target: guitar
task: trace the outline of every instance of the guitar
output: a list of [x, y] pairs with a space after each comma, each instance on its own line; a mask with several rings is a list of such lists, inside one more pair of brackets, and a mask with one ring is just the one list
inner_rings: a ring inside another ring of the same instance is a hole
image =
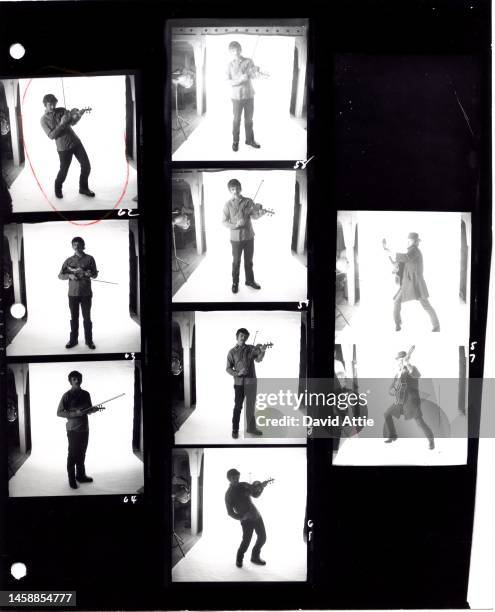
[[[394, 277], [396, 284], [401, 285], [404, 269], [404, 262], [397, 262], [389, 255], [389, 259], [392, 264], [392, 273]], [[385, 237], [382, 241], [383, 250], [390, 252], [387, 246]]]
[[263, 491], [266, 486], [271, 483], [274, 482], [274, 478], [270, 478], [266, 480], [261, 482], [262, 481], [255, 481], [251, 484], [251, 488], [252, 490], [251, 495], [254, 497], [259, 497]]
[[[395, 405], [403, 404], [404, 402], [407, 389], [407, 383], [401, 380], [400, 374], [394, 381], [392, 386], [393, 392], [395, 396]], [[415, 345], [412, 345], [408, 352], [404, 358], [404, 362], [408, 362], [412, 354], [415, 349]]]

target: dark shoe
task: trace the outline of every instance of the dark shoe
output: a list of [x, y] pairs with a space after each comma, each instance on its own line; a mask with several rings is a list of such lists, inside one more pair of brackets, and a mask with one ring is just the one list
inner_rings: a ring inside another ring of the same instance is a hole
[[245, 282], [246, 286], [249, 286], [255, 289], [261, 289], [261, 286], [259, 284], [254, 281], [250, 282]]
[[385, 443], [391, 443], [397, 440], [397, 437], [389, 437], [386, 441], [385, 439]]
[[232, 293], [236, 294], [237, 292], [238, 294], [238, 285], [237, 283], [233, 283], [232, 286]]
[[243, 564], [243, 562], [242, 558], [237, 557], [236, 560], [236, 565], [238, 568], [242, 568]]
[[430, 440], [429, 441], [429, 449], [432, 450], [435, 448], [435, 444], [433, 439], [432, 439]]
[[232, 431], [232, 438], [234, 439], [238, 439], [239, 436], [238, 431]]
[[262, 436], [263, 434], [264, 433], [260, 430], [256, 428], [254, 429], [250, 429], [246, 430], [246, 433], [258, 436]]
[[96, 347], [93, 341], [92, 340], [88, 340], [87, 339], [86, 344], [90, 349], [95, 349]]
[[432, 332], [440, 332], [440, 327], [439, 325], [434, 327], [433, 326]]
[[69, 486], [73, 489], [77, 489], [78, 487], [78, 485], [75, 479], [69, 479]]
[[232, 145], [232, 150], [235, 152], [237, 152], [239, 148], [239, 143], [234, 141]]
[[396, 324], [395, 331], [399, 331], [401, 330], [401, 326], [400, 324]]
[[54, 192], [55, 190], [55, 195], [58, 199], [62, 199], [63, 197], [62, 187], [55, 184]]
[[89, 197], [95, 197], [95, 193], [88, 188], [80, 188], [79, 191], [80, 194], [85, 195]]
[[257, 143], [257, 142], [253, 140], [254, 141], [246, 141], [245, 145], [246, 144], [254, 148], [258, 149], [262, 146], [261, 145]]
[[66, 345], [65, 348], [68, 349], [72, 348], [78, 344], [78, 341], [73, 339], [70, 339]]
[[82, 483], [88, 483], [93, 482], [93, 478], [90, 477], [85, 475], [80, 475], [82, 476], [76, 476], [76, 478], [77, 482]]
[[251, 557], [251, 562], [254, 564], [263, 566], [266, 565], [266, 561], [263, 560], [259, 557]]

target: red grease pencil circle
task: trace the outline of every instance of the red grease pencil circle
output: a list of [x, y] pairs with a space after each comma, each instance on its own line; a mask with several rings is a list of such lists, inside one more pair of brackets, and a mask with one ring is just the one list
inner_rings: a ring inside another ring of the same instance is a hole
[[[127, 190], [129, 178], [129, 163], [126, 158], [126, 174], [125, 179], [121, 193], [118, 199], [110, 211], [101, 218], [87, 222], [79, 222], [68, 219], [52, 202], [46, 193], [37, 175], [30, 158], [28, 147], [26, 141], [25, 134], [23, 134], [24, 150], [30, 167], [35, 180], [40, 190], [49, 206], [66, 221], [77, 226], [87, 226], [96, 224], [105, 219], [113, 210], [117, 209], [123, 198]], [[30, 79], [26, 87], [22, 97], [21, 110], [21, 121], [23, 125], [23, 116], [22, 109], [31, 83], [33, 79]], [[126, 134], [124, 131], [124, 149], [125, 151]]]

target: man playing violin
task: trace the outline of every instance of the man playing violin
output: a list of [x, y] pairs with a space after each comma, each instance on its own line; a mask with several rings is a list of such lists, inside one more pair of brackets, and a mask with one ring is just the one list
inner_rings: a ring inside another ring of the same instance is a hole
[[243, 564], [243, 557], [249, 546], [252, 538], [253, 532], [256, 532], [257, 538], [251, 552], [251, 562], [257, 565], [266, 565], [266, 562], [260, 558], [260, 552], [262, 547], [266, 541], [266, 533], [263, 521], [261, 515], [251, 500], [251, 497], [259, 497], [264, 488], [269, 481], [255, 485], [256, 483], [251, 484], [239, 481], [240, 475], [239, 471], [234, 468], [227, 471], [227, 475], [230, 485], [225, 495], [225, 500], [227, 511], [230, 517], [240, 521], [243, 535], [241, 543], [237, 552], [236, 561], [236, 566], [241, 568]]
[[432, 431], [424, 420], [421, 408], [421, 401], [419, 393], [419, 386], [418, 382], [421, 375], [417, 368], [410, 363], [410, 352], [400, 351], [397, 356], [398, 369], [389, 391], [390, 394], [395, 396], [395, 403], [387, 409], [384, 415], [389, 437], [384, 442], [391, 443], [397, 440], [397, 434], [393, 418], [400, 418], [403, 414], [406, 420], [414, 419], [422, 431], [429, 442], [429, 449], [434, 449], [434, 436]]
[[58, 276], [59, 280], [69, 280], [68, 294], [71, 317], [70, 324], [70, 338], [66, 346], [67, 350], [78, 344], [79, 320], [79, 307], [82, 312], [86, 345], [91, 349], [96, 349], [93, 340], [91, 314], [92, 295], [91, 279], [98, 277], [98, 272], [94, 258], [84, 252], [85, 246], [84, 240], [80, 237], [75, 237], [72, 241], [73, 255], [65, 260]]
[[238, 293], [239, 277], [241, 258], [244, 252], [245, 285], [258, 290], [262, 287], [255, 281], [253, 269], [254, 241], [254, 231], [250, 220], [257, 219], [268, 213], [261, 206], [257, 205], [249, 198], [242, 196], [242, 185], [237, 179], [230, 179], [227, 186], [232, 196], [226, 203], [223, 209], [223, 215], [222, 222], [224, 226], [230, 229], [230, 237], [233, 258], [232, 269], [232, 293]]
[[253, 62], [250, 58], [243, 57], [241, 53], [242, 49], [240, 44], [236, 41], [232, 41], [228, 48], [232, 59], [227, 66], [226, 75], [227, 80], [231, 86], [231, 96], [233, 108], [233, 141], [232, 148], [234, 152], [238, 151], [239, 145], [240, 126], [242, 114], [244, 111], [245, 141], [246, 144], [256, 149], [260, 149], [260, 145], [255, 141], [253, 128], [254, 98], [255, 92], [251, 81], [258, 73], [257, 69]]
[[77, 159], [80, 165], [79, 193], [93, 198], [96, 194], [88, 188], [88, 179], [91, 169], [89, 158], [81, 141], [72, 128], [81, 119], [82, 112], [72, 114], [63, 107], [56, 107], [58, 100], [53, 94], [46, 94], [42, 100], [45, 107], [45, 112], [40, 121], [43, 129], [50, 139], [55, 140], [57, 150], [60, 160], [60, 167], [54, 185], [55, 194], [58, 199], [63, 198], [62, 187], [67, 175], [73, 156]]
[[68, 443], [67, 470], [70, 488], [78, 489], [78, 483], [87, 483], [94, 482], [92, 478], [86, 475], [85, 466], [85, 457], [88, 444], [89, 432], [88, 415], [101, 410], [101, 405], [92, 406], [90, 394], [81, 388], [82, 374], [77, 371], [71, 371], [68, 376], [71, 387], [61, 398], [57, 411], [57, 416], [67, 419], [66, 427]]
[[263, 433], [256, 428], [255, 415], [255, 408], [257, 388], [255, 362], [260, 362], [264, 359], [267, 345], [251, 345], [246, 343], [250, 334], [246, 328], [239, 328], [236, 333], [236, 345], [228, 351], [227, 359], [226, 372], [234, 378], [234, 385], [235, 397], [232, 421], [232, 435], [233, 439], [238, 439], [240, 417], [244, 400], [246, 400], [246, 415], [247, 427], [246, 432], [258, 436]]

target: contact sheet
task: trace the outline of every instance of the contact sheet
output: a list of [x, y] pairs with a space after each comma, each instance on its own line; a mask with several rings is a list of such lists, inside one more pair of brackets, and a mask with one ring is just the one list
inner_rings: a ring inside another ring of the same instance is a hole
[[79, 609], [396, 609], [473, 607], [473, 585], [488, 581], [480, 572], [480, 534], [493, 528], [480, 513], [481, 488], [491, 470], [479, 449], [495, 437], [490, 411], [489, 300], [491, 250], [490, 3], [351, 1], [342, 5], [288, 3], [278, 8], [257, 2], [241, 7], [222, 2], [67, 2], [0, 2], [0, 224], [2, 292], [0, 306], [0, 603], [3, 608], [62, 606]]

